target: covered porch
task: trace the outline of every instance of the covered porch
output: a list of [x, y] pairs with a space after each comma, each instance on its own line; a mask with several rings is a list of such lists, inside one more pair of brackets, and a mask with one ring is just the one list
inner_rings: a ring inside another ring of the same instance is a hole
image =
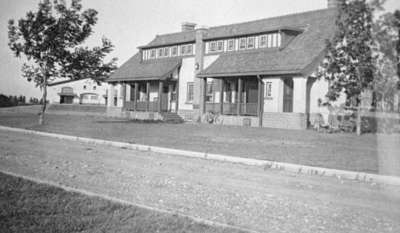
[[202, 77], [202, 94], [201, 101], [202, 99], [201, 109], [203, 114], [210, 112], [217, 114], [229, 116], [240, 116], [257, 117], [260, 127], [262, 123], [263, 104], [263, 93], [264, 85], [261, 76], [240, 76], [238, 77], [216, 77], [210, 78], [206, 77]]

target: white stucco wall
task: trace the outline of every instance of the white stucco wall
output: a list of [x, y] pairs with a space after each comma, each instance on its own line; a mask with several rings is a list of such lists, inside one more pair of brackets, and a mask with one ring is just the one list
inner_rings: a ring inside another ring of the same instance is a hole
[[193, 57], [189, 57], [187, 58], [183, 58], [182, 60], [182, 64], [180, 69], [179, 80], [179, 101], [178, 99], [179, 105], [179, 109], [184, 110], [192, 110], [193, 108], [192, 104], [187, 102], [187, 83], [190, 82], [194, 82], [194, 68], [195, 58]]
[[[264, 85], [264, 112], [281, 112], [282, 104], [279, 103], [282, 101], [283, 85], [283, 81], [279, 78], [266, 78], [268, 79], [263, 79]], [[271, 97], [267, 97], [266, 84], [267, 82], [271, 82]]]
[[307, 90], [307, 78], [301, 77], [293, 77], [293, 112], [296, 113], [306, 113], [306, 108]]
[[[101, 83], [101, 85], [98, 85], [97, 83], [90, 79], [86, 79], [82, 80], [79, 80], [53, 86], [49, 86], [48, 89], [48, 99], [50, 103], [60, 103], [60, 97], [59, 93], [61, 93], [62, 88], [65, 87], [70, 87], [73, 89], [73, 93], [77, 95], [78, 97], [73, 99], [75, 104], [79, 104], [80, 99], [79, 98], [81, 94], [90, 93], [97, 94], [98, 96], [98, 100], [93, 102], [96, 104], [105, 104], [105, 100], [104, 96], [106, 95], [107, 86], [106, 83]], [[57, 80], [54, 82], [60, 81], [62, 80]]]

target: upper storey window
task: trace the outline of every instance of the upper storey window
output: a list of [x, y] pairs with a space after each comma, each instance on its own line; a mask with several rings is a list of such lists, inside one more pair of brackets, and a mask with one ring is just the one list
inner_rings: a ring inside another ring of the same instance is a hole
[[181, 45], [181, 55], [192, 55], [193, 53], [193, 45], [191, 44], [187, 44], [189, 45]]
[[215, 41], [211, 42], [209, 44], [209, 52], [215, 52], [217, 49], [217, 42]]
[[158, 50], [158, 57], [162, 57], [163, 55], [163, 50], [164, 49], [160, 48]]
[[165, 50], [164, 51], [163, 55], [164, 57], [168, 57], [169, 56], [169, 52], [170, 52], [168, 47], [167, 47], [163, 49]]
[[259, 43], [259, 47], [263, 48], [267, 46], [267, 35], [262, 35], [261, 37], [260, 35]]
[[248, 49], [252, 49], [255, 48], [255, 37], [248, 37], [247, 43], [247, 47]]
[[246, 49], [247, 39], [245, 38], [240, 38], [239, 43], [239, 49], [241, 50]]
[[223, 51], [224, 49], [224, 41], [218, 41], [217, 44], [217, 51]]
[[156, 57], [156, 50], [155, 49], [151, 49], [150, 54], [150, 58], [152, 59]]
[[178, 54], [178, 48], [179, 47], [175, 46], [171, 48], [171, 56], [177, 56]]
[[230, 39], [229, 41], [228, 39], [227, 46], [227, 51], [231, 51], [235, 50], [235, 40], [234, 39]]

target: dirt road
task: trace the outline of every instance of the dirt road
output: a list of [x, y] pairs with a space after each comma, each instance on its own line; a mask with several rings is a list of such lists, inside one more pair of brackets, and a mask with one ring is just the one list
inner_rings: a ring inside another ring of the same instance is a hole
[[206, 219], [265, 232], [400, 232], [400, 188], [321, 177], [290, 174], [277, 171], [248, 166], [146, 152], [141, 152], [96, 145], [97, 146], [43, 137], [0, 131], [0, 170], [12, 172], [104, 194], [140, 204], [166, 209]]

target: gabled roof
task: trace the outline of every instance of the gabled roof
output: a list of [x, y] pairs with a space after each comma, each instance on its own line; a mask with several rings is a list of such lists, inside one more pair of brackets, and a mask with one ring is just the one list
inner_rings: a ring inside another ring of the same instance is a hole
[[199, 77], [205, 76], [210, 77], [224, 76], [253, 75], [255, 74], [268, 75], [298, 74], [307, 75], [313, 65], [318, 62], [324, 52], [326, 45], [326, 40], [332, 37], [335, 29], [335, 21], [336, 11], [331, 9], [327, 9], [279, 17], [269, 21], [267, 20], [271, 25], [275, 26], [280, 23], [286, 25], [290, 23], [304, 25], [305, 27], [304, 32], [298, 35], [283, 49], [260, 49], [248, 50], [243, 52], [229, 53], [222, 53], [218, 59], [199, 74]]
[[170, 58], [166, 58], [143, 61], [141, 61], [140, 53], [137, 53], [125, 63], [111, 75], [107, 82], [127, 81], [140, 80], [162, 80], [168, 78], [173, 71], [178, 68], [181, 64], [182, 59], [178, 57]]

